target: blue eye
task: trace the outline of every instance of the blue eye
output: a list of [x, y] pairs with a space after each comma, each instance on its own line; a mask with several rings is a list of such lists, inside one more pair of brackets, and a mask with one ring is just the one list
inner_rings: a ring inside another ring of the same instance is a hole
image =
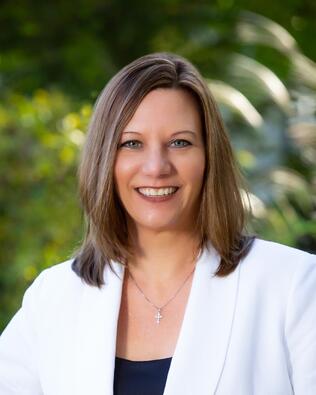
[[120, 147], [125, 147], [133, 149], [138, 148], [140, 147], [141, 143], [140, 141], [136, 140], [130, 140], [126, 141], [124, 143], [120, 144]]
[[[128, 140], [119, 145], [119, 148], [123, 148], [125, 147], [131, 149], [137, 149], [141, 147], [142, 145], [142, 143], [140, 141], [136, 140]], [[187, 146], [192, 145], [189, 141], [182, 139], [177, 139], [170, 142], [170, 145], [176, 148], [182, 148]]]
[[171, 143], [174, 147], [179, 148], [185, 147], [189, 145], [190, 145], [192, 144], [188, 141], [183, 139], [176, 139], [178, 140], [173, 140]]

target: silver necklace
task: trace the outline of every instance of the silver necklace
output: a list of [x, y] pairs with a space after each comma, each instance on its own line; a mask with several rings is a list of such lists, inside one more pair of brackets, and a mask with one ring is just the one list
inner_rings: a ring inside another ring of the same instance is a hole
[[[132, 280], [139, 291], [143, 296], [156, 310], [157, 311], [154, 317], [156, 319], [156, 323], [160, 325], [160, 321], [163, 317], [162, 313], [161, 315], [162, 309], [163, 309], [175, 298], [184, 286], [193, 273], [195, 269], [195, 266], [194, 268], [185, 279], [184, 281], [178, 289], [174, 294], [166, 303], [159, 307], [154, 303], [147, 297], [139, 286], [129, 270], [128, 271], [129, 274]], [[198, 258], [200, 254], [200, 250], [197, 256]]]

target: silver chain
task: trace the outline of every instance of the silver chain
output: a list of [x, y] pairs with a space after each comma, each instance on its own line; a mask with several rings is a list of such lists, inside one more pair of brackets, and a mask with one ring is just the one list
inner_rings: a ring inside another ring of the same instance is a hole
[[[162, 310], [164, 308], [175, 298], [184, 286], [193, 273], [195, 269], [195, 266], [193, 269], [185, 279], [184, 281], [178, 289], [174, 294], [165, 304], [160, 307], [158, 306], [149, 299], [144, 293], [132, 275], [129, 269], [128, 271], [130, 276], [135, 285], [139, 291], [143, 296], [157, 311], [157, 313], [155, 317], [156, 318], [156, 322], [159, 324], [162, 317], [160, 313]], [[200, 255], [201, 249], [197, 255], [196, 261]]]

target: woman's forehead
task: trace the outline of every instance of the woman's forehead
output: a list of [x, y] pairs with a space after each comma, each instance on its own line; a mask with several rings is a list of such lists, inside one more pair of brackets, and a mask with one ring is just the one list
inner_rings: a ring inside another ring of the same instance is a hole
[[158, 88], [148, 93], [139, 105], [132, 117], [124, 129], [124, 132], [129, 131], [133, 131], [140, 132], [144, 129], [160, 126], [172, 127], [174, 132], [185, 130], [195, 129], [200, 127], [200, 115], [197, 103], [193, 95], [182, 89]]

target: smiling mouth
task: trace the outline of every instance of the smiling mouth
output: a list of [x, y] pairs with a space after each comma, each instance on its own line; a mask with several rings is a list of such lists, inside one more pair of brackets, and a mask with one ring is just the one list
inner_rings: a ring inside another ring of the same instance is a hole
[[170, 186], [172, 187], [158, 188], [145, 187], [143, 188], [136, 188], [136, 189], [141, 195], [149, 197], [155, 197], [168, 196], [173, 194], [180, 188], [178, 187]]

